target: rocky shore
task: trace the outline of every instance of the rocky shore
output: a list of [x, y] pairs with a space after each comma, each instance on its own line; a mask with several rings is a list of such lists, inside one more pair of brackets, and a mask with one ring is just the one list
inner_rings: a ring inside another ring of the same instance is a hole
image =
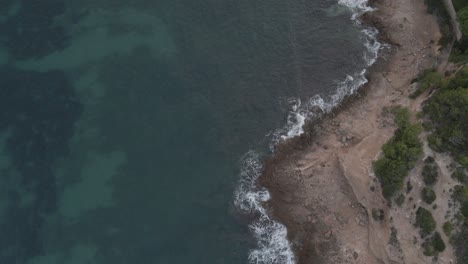
[[[381, 41], [388, 44], [390, 48], [384, 51], [376, 65], [370, 71], [368, 84], [355, 96], [331, 115], [307, 126], [303, 135], [280, 144], [274, 156], [267, 160], [259, 183], [270, 190], [272, 198], [267, 205], [274, 217], [288, 227], [288, 236], [294, 248], [297, 264], [378, 263], [434, 263], [434, 258], [424, 256], [419, 242], [415, 240], [417, 231], [413, 224], [414, 209], [419, 202], [416, 197], [402, 207], [396, 208], [390, 207], [382, 196], [379, 183], [373, 173], [372, 163], [378, 158], [382, 147], [392, 136], [396, 127], [386, 110], [393, 106], [405, 106], [415, 113], [419, 110], [424, 99], [410, 100], [411, 84], [421, 71], [444, 64], [447, 57], [437, 44], [440, 36], [436, 19], [428, 14], [423, 0], [374, 0], [371, 4], [376, 10], [362, 15], [361, 21], [379, 29]], [[452, 247], [447, 243], [447, 249], [438, 256], [436, 263], [450, 263], [454, 260]], [[421, 163], [410, 174], [409, 179], [418, 185]], [[452, 183], [444, 181], [440, 187], [441, 192], [450, 187]], [[373, 210], [378, 212], [380, 220], [371, 217]], [[425, 148], [425, 155], [433, 154], [429, 150]], [[445, 213], [442, 206], [439, 215]], [[443, 163], [442, 156], [437, 163]]]

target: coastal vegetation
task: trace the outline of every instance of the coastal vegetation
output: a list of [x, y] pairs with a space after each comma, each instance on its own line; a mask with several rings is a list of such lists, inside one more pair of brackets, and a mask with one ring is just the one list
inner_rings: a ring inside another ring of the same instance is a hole
[[456, 11], [458, 11], [462, 9], [464, 7], [468, 5], [468, 0], [452, 0], [452, 2]]
[[454, 171], [451, 176], [458, 181], [463, 184], [468, 185], [468, 176], [463, 167], [456, 167]]
[[434, 235], [427, 239], [426, 239], [424, 243], [423, 242], [424, 254], [427, 256], [433, 256], [440, 252], [442, 252], [445, 250], [446, 246], [439, 232], [435, 232]]
[[[424, 128], [430, 132], [428, 139], [429, 146], [434, 150], [440, 152], [447, 152], [451, 154], [459, 165], [455, 164], [452, 177], [462, 184], [455, 187], [452, 196], [453, 200], [459, 204], [459, 212], [454, 223], [446, 221], [441, 228], [453, 244], [459, 263], [468, 263], [468, 247], [466, 243], [468, 239], [468, 178], [466, 174], [468, 167], [468, 66], [461, 66], [455, 74], [447, 79], [435, 77], [434, 73], [422, 73], [424, 78], [420, 85], [421, 89], [436, 89], [423, 108], [423, 113], [425, 117]], [[468, 8], [465, 2], [465, 7], [460, 8], [458, 3], [458, 15], [463, 36], [462, 40], [455, 44], [451, 56], [451, 60], [461, 63], [468, 63], [468, 24]], [[429, 204], [435, 200], [435, 194], [430, 187], [436, 183], [438, 176], [438, 169], [432, 157], [428, 157], [424, 162], [423, 173], [423, 179], [427, 187], [422, 190], [422, 199]], [[428, 210], [419, 208], [417, 212], [416, 222], [422, 234], [428, 234], [435, 224], [434, 220]], [[446, 248], [441, 236], [437, 233], [423, 243], [424, 254], [431, 256]], [[417, 91], [413, 94], [417, 96], [422, 94]]]
[[429, 145], [433, 149], [440, 152], [450, 152], [463, 167], [468, 168], [468, 124], [467, 120], [468, 114], [468, 67], [464, 67], [453, 77], [449, 81], [446, 86], [440, 87], [436, 94], [429, 101], [424, 108], [424, 112], [429, 118], [429, 125], [424, 126], [430, 129], [432, 133], [428, 138]]
[[372, 216], [374, 220], [379, 222], [384, 220], [385, 216], [384, 211], [381, 209], [379, 209], [373, 208], [371, 214], [372, 212]]
[[426, 70], [422, 72], [418, 78], [414, 79], [412, 83], [417, 82], [417, 88], [410, 96], [410, 98], [414, 99], [430, 88], [437, 87], [443, 84], [444, 80], [443, 76], [441, 75], [436, 69], [432, 68]]
[[[452, 197], [459, 205], [460, 211], [457, 218], [458, 228], [452, 227], [452, 223], [443, 226], [445, 232], [452, 233], [456, 231], [451, 237], [451, 241], [454, 247], [458, 263], [468, 263], [468, 246], [466, 242], [468, 239], [468, 178], [467, 174], [468, 162], [468, 66], [463, 66], [450, 81], [447, 87], [437, 95], [436, 99], [431, 99], [432, 106], [429, 106], [427, 111], [431, 113], [431, 118], [434, 116], [433, 122], [438, 124], [435, 128], [438, 132], [435, 133], [434, 140], [438, 141], [442, 144], [449, 143], [446, 147], [442, 145], [442, 150], [447, 150], [451, 152], [460, 164], [462, 166], [457, 166], [452, 174], [452, 178], [456, 179], [462, 184], [455, 187]], [[450, 58], [454, 62], [466, 64], [468, 61], [468, 0], [452, 0], [457, 13], [457, 17], [462, 35], [462, 39], [454, 44]], [[439, 105], [445, 104], [445, 111], [442, 107], [440, 115], [434, 113]], [[450, 114], [445, 122], [441, 122], [441, 115], [450, 112]], [[446, 104], [447, 100], [452, 100], [455, 99], [454, 103]], [[446, 132], [450, 129], [455, 129], [455, 132]], [[454, 107], [447, 111], [446, 107]], [[458, 121], [453, 119], [458, 117]]]
[[421, 194], [423, 201], [428, 204], [432, 204], [436, 199], [436, 195], [433, 189], [429, 187], [424, 187], [421, 193]]
[[452, 198], [460, 204], [460, 212], [458, 220], [461, 222], [461, 225], [458, 232], [452, 236], [452, 242], [455, 247], [455, 250], [459, 263], [468, 263], [468, 247], [466, 243], [468, 239], [468, 186], [464, 185], [455, 186], [453, 196]]
[[453, 229], [454, 228], [452, 223], [448, 221], [444, 223], [443, 228], [444, 233], [448, 236], [446, 237], [450, 237], [451, 233], [452, 233]]
[[399, 194], [395, 199], [395, 203], [399, 206], [401, 207], [403, 204], [405, 200], [405, 196], [403, 194]]
[[433, 217], [431, 212], [426, 209], [422, 207], [419, 207], [416, 212], [416, 221], [415, 225], [420, 228], [420, 233], [421, 237], [426, 237], [432, 233], [435, 229], [436, 227], [436, 223]]
[[437, 182], [438, 176], [438, 168], [436, 163], [435, 162], [433, 157], [430, 156], [426, 158], [424, 162], [425, 162], [422, 173], [424, 183], [428, 186], [432, 186]]
[[408, 173], [413, 167], [422, 154], [422, 144], [418, 137], [421, 131], [420, 125], [410, 123], [410, 114], [407, 108], [395, 107], [391, 112], [393, 113], [395, 122], [398, 126], [398, 128], [391, 139], [383, 147], [383, 156], [374, 163], [374, 171], [381, 184], [383, 196], [390, 202], [393, 196], [403, 188], [404, 184], [404, 180]]

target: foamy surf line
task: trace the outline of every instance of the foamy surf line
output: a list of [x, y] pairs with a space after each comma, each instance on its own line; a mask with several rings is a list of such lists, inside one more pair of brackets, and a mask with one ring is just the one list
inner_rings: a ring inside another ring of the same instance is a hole
[[234, 203], [240, 210], [246, 213], [254, 213], [258, 215], [258, 219], [249, 226], [257, 241], [257, 248], [251, 251], [249, 255], [249, 262], [257, 264], [295, 264], [294, 254], [287, 238], [287, 230], [285, 226], [273, 220], [269, 215], [267, 210], [261, 205], [270, 199], [270, 194], [265, 188], [257, 186], [256, 182], [262, 171], [262, 163], [257, 153], [250, 151], [242, 158], [241, 180], [235, 195]]
[[[257, 180], [262, 172], [262, 162], [258, 154], [254, 151], [250, 151], [241, 158], [241, 169], [240, 182], [235, 194], [234, 204], [243, 212], [258, 215], [257, 219], [249, 226], [257, 241], [257, 247], [250, 251], [248, 259], [251, 264], [295, 264], [295, 257], [291, 245], [287, 238], [287, 228], [270, 217], [269, 212], [261, 205], [270, 200], [270, 194], [266, 188], [257, 185]], [[353, 94], [363, 85], [368, 82], [365, 76], [368, 67], [374, 64], [377, 59], [381, 44], [377, 40], [378, 29], [370, 28], [364, 28], [362, 32], [364, 37], [363, 41], [367, 50], [364, 55], [367, 67], [351, 75], [346, 76], [345, 80], [337, 84], [337, 92], [329, 98], [324, 99], [318, 95], [311, 98], [304, 104], [298, 99], [290, 99], [291, 109], [285, 128], [277, 131], [273, 137], [272, 144], [277, 144], [279, 139], [285, 139], [297, 136], [303, 133], [303, 126], [306, 121], [331, 111], [337, 106], [348, 96]], [[361, 24], [356, 18], [363, 13], [374, 10], [368, 4], [367, 0], [339, 0], [338, 3], [349, 8], [353, 13], [351, 18], [357, 25]]]
[[[337, 84], [337, 89], [335, 94], [325, 99], [318, 95], [311, 98], [303, 104], [300, 99], [294, 98], [289, 100], [292, 106], [288, 118], [286, 127], [276, 132], [276, 139], [274, 145], [278, 140], [290, 138], [298, 136], [303, 133], [303, 126], [307, 120], [319, 117], [324, 114], [330, 112], [338, 106], [347, 97], [355, 93], [361, 87], [369, 81], [365, 76], [367, 72], [367, 68], [374, 64], [377, 60], [379, 51], [382, 45], [377, 39], [378, 33], [377, 29], [369, 27], [364, 27], [361, 31], [364, 45], [366, 48], [363, 57], [366, 63], [365, 67], [359, 71], [351, 75], [347, 75], [345, 79]], [[351, 18], [357, 25], [362, 26], [357, 18], [363, 13], [375, 10], [367, 5], [367, 0], [339, 0], [338, 3], [349, 8], [353, 13]]]

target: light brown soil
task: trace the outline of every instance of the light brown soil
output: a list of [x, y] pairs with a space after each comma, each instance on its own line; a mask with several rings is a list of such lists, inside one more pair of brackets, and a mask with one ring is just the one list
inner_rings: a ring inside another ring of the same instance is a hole
[[[413, 191], [415, 201], [405, 203], [403, 207], [389, 208], [381, 194], [379, 185], [372, 171], [372, 162], [378, 158], [382, 145], [390, 139], [395, 129], [390, 117], [384, 113], [389, 106], [402, 105], [416, 111], [421, 108], [422, 99], [411, 101], [408, 97], [411, 82], [422, 70], [436, 66], [445, 59], [439, 53], [437, 43], [440, 35], [435, 18], [427, 14], [423, 0], [377, 0], [374, 4], [378, 10], [362, 18], [367, 22], [375, 24], [381, 31], [383, 39], [393, 44], [392, 51], [387, 53], [374, 69], [364, 95], [350, 103], [333, 117], [318, 124], [305, 135], [280, 145], [275, 155], [266, 162], [264, 174], [259, 182], [268, 188], [273, 195], [269, 205], [274, 216], [288, 227], [288, 235], [296, 250], [297, 264], [356, 263], [450, 263], [453, 259], [453, 251], [446, 238], [447, 248], [437, 260], [424, 256], [419, 241], [414, 245], [414, 237], [419, 233], [414, 227], [414, 203], [420, 203], [417, 189]], [[375, 221], [371, 216], [372, 208], [385, 210], [385, 221]], [[420, 181], [421, 164], [411, 172], [410, 179]], [[441, 207], [435, 216], [441, 228], [445, 205]], [[397, 229], [397, 241], [390, 242], [391, 226]], [[442, 181], [440, 191], [447, 190], [452, 183]], [[441, 196], [436, 202], [441, 205], [445, 196]], [[443, 178], [449, 177], [447, 171]]]

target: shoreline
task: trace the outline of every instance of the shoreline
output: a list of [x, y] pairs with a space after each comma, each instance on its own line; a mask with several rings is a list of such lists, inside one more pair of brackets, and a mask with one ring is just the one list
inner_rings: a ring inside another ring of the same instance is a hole
[[[439, 55], [437, 41], [440, 36], [435, 18], [428, 14], [422, 0], [407, 2], [400, 0], [389, 3], [379, 0], [371, 0], [368, 5], [378, 8], [374, 11], [365, 13], [358, 18], [364, 24], [379, 29], [379, 40], [391, 45], [391, 49], [380, 56], [375, 64], [369, 68], [367, 77], [369, 81], [353, 95], [348, 97], [330, 113], [325, 115], [317, 121], [306, 123], [303, 134], [279, 144], [274, 155], [265, 161], [264, 171], [257, 182], [262, 186], [266, 187], [271, 194], [271, 200], [267, 202], [267, 206], [274, 219], [285, 225], [288, 230], [288, 238], [295, 252], [297, 263], [398, 263], [399, 253], [387, 245], [390, 235], [390, 226], [376, 223], [369, 217], [371, 208], [385, 208], [385, 212], [390, 210], [380, 193], [380, 188], [372, 174], [372, 162], [379, 153], [382, 146], [393, 134], [396, 126], [381, 113], [385, 107], [403, 105], [412, 108], [416, 107], [417, 102], [411, 102], [407, 97], [411, 80], [423, 70], [438, 64], [437, 60]], [[405, 252], [403, 259], [408, 263], [418, 263], [414, 252]]]

